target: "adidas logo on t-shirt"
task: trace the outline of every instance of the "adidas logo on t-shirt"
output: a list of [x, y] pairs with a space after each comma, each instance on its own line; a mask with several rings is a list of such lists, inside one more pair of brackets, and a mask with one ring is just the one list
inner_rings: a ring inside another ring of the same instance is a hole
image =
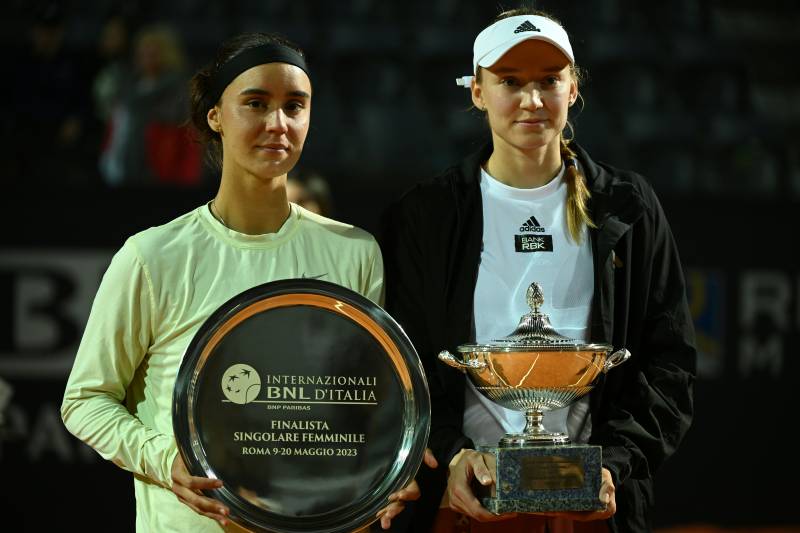
[[546, 229], [541, 226], [535, 216], [530, 216], [519, 228], [519, 232], [529, 234], [515, 235], [515, 252], [553, 252], [553, 243], [551, 235], [530, 235], [530, 233], [543, 233]]
[[541, 30], [539, 29], [529, 21], [526, 21], [519, 25], [514, 31], [515, 34], [523, 32], [530, 31], [540, 32]]
[[545, 228], [540, 225], [537, 220], [534, 216], [530, 216], [529, 219], [522, 224], [519, 229], [520, 232], [534, 232], [541, 233], [545, 231]]

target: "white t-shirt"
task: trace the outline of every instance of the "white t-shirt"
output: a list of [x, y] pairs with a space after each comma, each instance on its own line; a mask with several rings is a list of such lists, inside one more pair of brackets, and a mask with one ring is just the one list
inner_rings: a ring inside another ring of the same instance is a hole
[[[546, 185], [531, 189], [519, 189], [501, 183], [482, 170], [480, 183], [483, 205], [483, 242], [474, 299], [474, 321], [476, 342], [487, 342], [505, 337], [515, 329], [521, 317], [530, 311], [526, 301], [526, 291], [532, 282], [540, 283], [546, 300], [541, 310], [549, 316], [553, 327], [561, 334], [574, 339], [588, 340], [594, 284], [591, 244], [587, 228], [583, 232], [581, 242], [577, 244], [570, 238], [566, 220], [567, 187], [563, 167], [558, 175]], [[503, 408], [479, 394], [468, 379], [465, 395], [464, 432], [477, 445], [496, 445], [504, 433], [520, 433], [525, 427], [525, 413]], [[547, 412], [543, 418], [547, 430], [567, 433], [575, 443], [588, 440], [588, 396], [570, 407]]]

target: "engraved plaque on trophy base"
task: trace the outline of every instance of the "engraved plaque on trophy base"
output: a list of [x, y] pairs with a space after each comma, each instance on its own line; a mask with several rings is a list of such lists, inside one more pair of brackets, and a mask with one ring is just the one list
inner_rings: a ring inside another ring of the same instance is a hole
[[491, 495], [486, 494], [481, 498], [483, 506], [495, 514], [514, 512], [528, 513], [554, 511], [594, 511], [603, 509], [604, 505], [599, 499], [601, 480], [601, 446], [567, 444], [519, 447], [480, 447], [479, 451], [493, 453], [496, 463], [496, 483], [492, 488]]

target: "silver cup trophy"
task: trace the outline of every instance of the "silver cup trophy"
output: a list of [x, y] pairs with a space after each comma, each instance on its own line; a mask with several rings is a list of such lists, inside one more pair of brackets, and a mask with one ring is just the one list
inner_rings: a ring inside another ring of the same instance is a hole
[[526, 412], [526, 425], [522, 433], [505, 435], [496, 446], [478, 448], [495, 458], [496, 483], [482, 499], [483, 505], [493, 513], [598, 510], [604, 507], [599, 498], [602, 459], [600, 446], [571, 443], [568, 435], [547, 431], [541, 422], [546, 411], [565, 407], [589, 393], [599, 376], [627, 360], [631, 354], [625, 349], [615, 350], [608, 344], [588, 343], [568, 338], [555, 331], [547, 315], [539, 311], [545, 300], [541, 287], [534, 281], [527, 290], [527, 302], [532, 310], [522, 317], [516, 329], [507, 337], [486, 343], [463, 344], [458, 347], [459, 358], [444, 350], [438, 356], [441, 361], [466, 373], [478, 391], [488, 399], [506, 408]]

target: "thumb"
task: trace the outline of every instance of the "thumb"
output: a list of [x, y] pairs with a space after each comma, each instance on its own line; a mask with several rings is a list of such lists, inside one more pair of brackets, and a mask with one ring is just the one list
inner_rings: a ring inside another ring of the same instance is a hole
[[470, 456], [469, 463], [471, 467], [473, 474], [482, 485], [487, 486], [493, 484], [493, 479], [489, 470], [481, 454], [476, 453]]

